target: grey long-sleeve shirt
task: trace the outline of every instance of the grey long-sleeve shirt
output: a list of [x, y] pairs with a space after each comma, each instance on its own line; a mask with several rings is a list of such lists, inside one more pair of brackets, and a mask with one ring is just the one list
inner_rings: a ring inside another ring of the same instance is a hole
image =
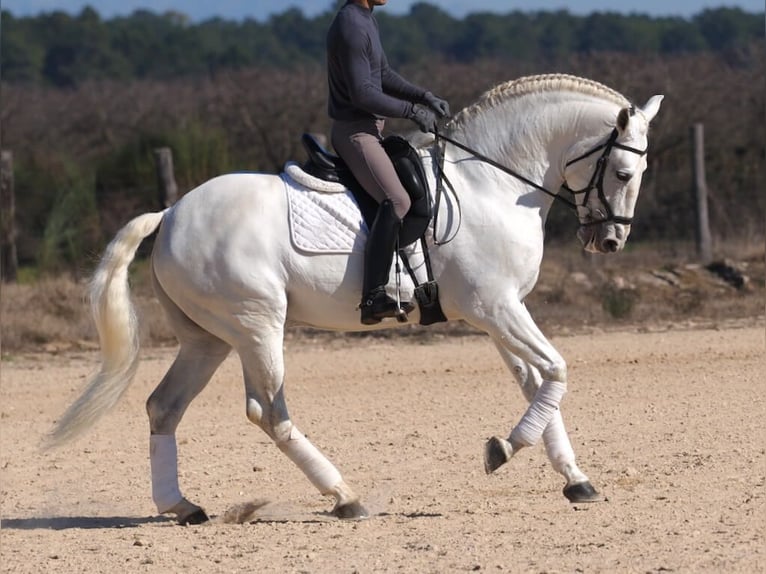
[[334, 120], [353, 120], [369, 118], [408, 117], [412, 109], [412, 103], [421, 101], [427, 91], [412, 84], [400, 76], [390, 68], [381, 44], [377, 22], [371, 11], [349, 1], [337, 13], [328, 31], [326, 41], [329, 90], [328, 113]]

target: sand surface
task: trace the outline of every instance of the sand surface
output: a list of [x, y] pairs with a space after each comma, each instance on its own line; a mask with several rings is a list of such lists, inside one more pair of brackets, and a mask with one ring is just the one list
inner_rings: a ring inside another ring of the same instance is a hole
[[[214, 519], [206, 525], [183, 527], [156, 513], [149, 493], [148, 426], [143, 403], [172, 361], [174, 349], [144, 348], [138, 376], [119, 406], [76, 442], [54, 451], [40, 451], [40, 441], [97, 365], [93, 353], [22, 354], [3, 361], [0, 391], [0, 489], [1, 493], [0, 566], [1, 572], [180, 572], [414, 572], [766, 572], [766, 405], [763, 324], [738, 328], [606, 332], [552, 339], [569, 363], [569, 391], [561, 406], [580, 465], [608, 501], [592, 505], [572, 505], [562, 496], [563, 479], [552, 470], [541, 445], [522, 451], [494, 475], [485, 475], [482, 464], [483, 442], [492, 435], [506, 436], [525, 408], [524, 400], [488, 339], [478, 336], [423, 339], [288, 340], [286, 394], [294, 421], [333, 462], [375, 515], [362, 522], [339, 521], [327, 515], [333, 503], [317, 493], [301, 473], [244, 417], [244, 394], [237, 357], [232, 355], [189, 409], [178, 431], [181, 487], [187, 497], [204, 507]], [[225, 511], [252, 500], [269, 502], [245, 523], [224, 523]]]

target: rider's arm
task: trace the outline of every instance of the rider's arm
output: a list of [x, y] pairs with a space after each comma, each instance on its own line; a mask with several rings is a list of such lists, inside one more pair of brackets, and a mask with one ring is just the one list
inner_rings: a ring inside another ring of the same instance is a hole
[[412, 102], [422, 102], [427, 90], [413, 84], [402, 77], [389, 66], [386, 56], [383, 54], [381, 75], [382, 81], [382, 86], [384, 93]]

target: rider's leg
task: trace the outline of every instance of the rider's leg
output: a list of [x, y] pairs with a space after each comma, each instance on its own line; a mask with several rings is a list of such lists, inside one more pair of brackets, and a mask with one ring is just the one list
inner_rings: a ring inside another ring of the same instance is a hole
[[395, 214], [393, 206], [389, 200], [385, 200], [379, 207], [377, 215], [369, 234], [365, 248], [365, 262], [363, 280], [362, 300], [360, 305], [361, 313], [361, 323], [369, 325], [379, 323], [383, 317], [394, 317], [400, 312], [396, 301], [386, 294], [385, 286], [388, 282], [393, 254], [396, 247], [401, 221]]
[[[361, 308], [361, 323], [366, 324], [377, 324], [382, 318], [398, 316], [402, 311], [396, 301], [386, 294], [385, 287], [388, 279], [402, 219], [409, 209], [411, 201], [381, 143], [380, 135], [384, 121], [371, 119], [357, 122], [334, 122], [332, 134], [333, 146], [345, 161], [361, 185], [380, 205], [369, 235], [365, 251], [365, 264]], [[404, 313], [412, 310], [412, 305], [402, 305]]]
[[384, 121], [371, 118], [369, 120], [347, 121], [335, 121], [332, 127], [331, 140], [335, 151], [342, 157], [357, 180], [367, 193], [379, 204], [388, 199], [392, 204], [396, 215], [401, 221], [410, 209], [411, 201], [407, 192], [403, 186], [388, 155], [381, 144]]

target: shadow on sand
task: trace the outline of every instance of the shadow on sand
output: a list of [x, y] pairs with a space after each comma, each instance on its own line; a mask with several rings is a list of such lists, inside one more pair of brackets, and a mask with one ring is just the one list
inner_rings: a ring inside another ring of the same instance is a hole
[[[99, 517], [91, 516], [62, 516], [58, 517], [6, 518], [0, 519], [0, 529], [17, 530], [117, 529], [134, 528], [151, 524], [178, 524], [175, 519], [168, 516], [131, 517], [123, 516]], [[336, 522], [340, 520], [329, 512], [304, 512], [278, 505], [269, 505], [265, 500], [236, 505], [221, 516], [211, 515], [209, 524], [306, 523]], [[383, 511], [371, 512], [367, 520], [382, 517], [394, 517], [415, 519], [443, 517], [441, 513], [397, 513], [393, 514]], [[269, 506], [269, 511], [260, 511], [264, 506]]]
[[132, 528], [154, 523], [170, 523], [174, 522], [171, 518], [162, 516], [140, 517], [126, 517], [122, 516], [104, 517], [64, 516], [58, 517], [12, 518], [3, 518], [0, 522], [0, 528], [4, 529], [27, 530], [45, 529], [52, 530], [83, 529]]

